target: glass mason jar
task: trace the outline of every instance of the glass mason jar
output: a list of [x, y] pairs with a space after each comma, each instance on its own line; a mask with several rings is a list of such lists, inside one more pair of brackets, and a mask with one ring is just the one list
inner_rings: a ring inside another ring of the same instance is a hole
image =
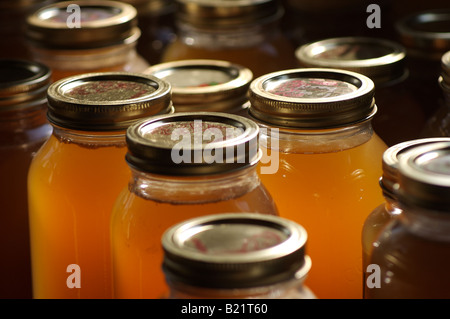
[[242, 213], [224, 214], [193, 218], [172, 226], [162, 235], [162, 245], [164, 250], [163, 269], [170, 291], [169, 299], [315, 299], [313, 292], [303, 283], [311, 267], [311, 260], [306, 253], [307, 233], [303, 227], [289, 220], [274, 216]]
[[142, 31], [137, 27], [136, 9], [132, 6], [122, 2], [94, 0], [59, 2], [42, 8], [28, 17], [26, 34], [28, 45], [34, 59], [48, 65], [52, 70], [54, 81], [74, 75], [91, 72], [122, 71], [140, 73], [150, 65], [136, 51], [136, 45]]
[[409, 73], [405, 63], [406, 51], [403, 46], [392, 41], [380, 38], [358, 37], [341, 37], [322, 40], [300, 46], [296, 51], [296, 56], [301, 66], [306, 67], [313, 67], [342, 69], [359, 73], [369, 77], [375, 84], [375, 99], [377, 103], [377, 112], [372, 120], [372, 127], [389, 147], [399, 143], [418, 138], [425, 123], [425, 115], [422, 107], [414, 98], [414, 94], [410, 89]]
[[131, 175], [124, 159], [126, 152], [125, 132], [128, 126], [137, 120], [152, 115], [173, 112], [170, 97], [170, 84], [154, 77], [125, 72], [105, 72], [101, 73], [91, 73], [70, 77], [53, 83], [48, 90], [48, 118], [53, 126], [53, 134], [41, 148], [33, 159], [29, 172], [28, 183], [30, 228], [34, 298], [56, 299], [73, 298], [112, 298], [112, 280], [110, 250], [110, 216], [114, 200]]
[[11, 60], [1, 59], [0, 64], [0, 189], [0, 202], [2, 209], [0, 216], [0, 254], [2, 258], [0, 265], [0, 299], [28, 299], [32, 297], [31, 286], [31, 276], [27, 197], [27, 175], [29, 166], [34, 154], [51, 134], [52, 129], [46, 118], [46, 90], [50, 83], [51, 73], [49, 68], [39, 63], [23, 60]]
[[169, 82], [172, 87], [172, 99], [176, 112], [200, 111], [205, 112], [222, 112], [236, 114], [244, 116], [247, 114], [248, 101], [247, 94], [250, 83], [253, 79], [253, 75], [250, 69], [227, 61], [205, 59], [196, 59], [192, 60], [184, 60], [157, 64], [148, 68], [144, 73], [153, 75]]
[[296, 67], [295, 48], [287, 37], [282, 33], [279, 23], [284, 11], [277, 1], [271, 0], [245, 0], [241, 1], [227, 0], [221, 1], [195, 0], [176, 0], [178, 7], [176, 15], [177, 35], [176, 39], [168, 45], [162, 56], [161, 62], [191, 59], [212, 59], [229, 61], [249, 68], [256, 77], [271, 72]]
[[442, 103], [434, 114], [430, 117], [425, 126], [422, 132], [422, 136], [427, 137], [450, 137], [450, 125], [449, 121], [450, 113], [450, 51], [449, 51], [443, 55], [441, 59], [441, 74], [438, 79], [438, 82], [442, 91], [443, 98]]
[[269, 74], [258, 78], [251, 83], [249, 94], [249, 115], [261, 125], [260, 141], [263, 154], [259, 167], [259, 175], [277, 204], [280, 216], [290, 219], [302, 225], [307, 230], [309, 238], [309, 253], [315, 265], [305, 282], [319, 298], [362, 298], [362, 282], [361, 229], [367, 215], [384, 200], [377, 183], [382, 174], [381, 159], [387, 146], [372, 129], [371, 120], [376, 112], [373, 81], [357, 73], [341, 70], [311, 68], [286, 70]]
[[258, 130], [256, 123], [241, 116], [223, 113], [189, 112], [155, 117], [144, 120], [130, 127], [127, 132], [128, 152], [126, 158], [131, 170], [132, 177], [117, 199], [112, 213], [112, 248], [115, 297], [119, 299], [138, 298], [167, 298], [168, 289], [161, 267], [163, 256], [161, 237], [164, 231], [174, 224], [193, 217], [227, 212], [231, 213], [244, 212], [277, 215], [276, 205], [258, 177], [256, 166], [260, 157], [257, 140]]
[[367, 277], [365, 288], [365, 297], [369, 299], [446, 299], [450, 298], [450, 277], [448, 273], [450, 266], [450, 199], [450, 138], [448, 142], [428, 144], [420, 147], [414, 148], [400, 157], [397, 196], [402, 212], [398, 218], [389, 223], [378, 237], [373, 249], [370, 260], [373, 270]]
[[0, 51], [0, 59], [18, 59], [31, 60], [32, 58], [25, 41], [25, 28], [27, 16], [40, 8], [56, 1], [57, 0], [18, 0], [14, 1], [0, 1], [0, 36], [2, 40], [2, 48]]
[[399, 40], [405, 47], [407, 51], [407, 63], [410, 74], [410, 89], [414, 94], [415, 98], [424, 108], [424, 112], [427, 119], [435, 113], [442, 103], [441, 98], [442, 93], [437, 82], [440, 72], [440, 61], [443, 54], [450, 50], [450, 34], [449, 29], [450, 13], [450, 9], [434, 9], [411, 14], [397, 21], [395, 25]]
[[449, 141], [449, 139], [443, 138], [427, 138], [423, 139], [418, 139], [400, 143], [391, 147], [384, 152], [382, 160], [383, 174], [380, 178], [380, 188], [386, 201], [374, 209], [365, 220], [362, 231], [363, 271], [364, 277], [363, 284], [365, 285], [368, 266], [372, 249], [376, 243], [377, 237], [386, 225], [401, 214], [402, 210], [399, 205], [396, 193], [396, 189], [398, 185], [398, 172], [399, 158], [406, 152], [416, 147], [419, 147], [431, 143]]
[[165, 48], [176, 36], [175, 15], [176, 7], [175, 0], [121, 0], [132, 5], [137, 9], [138, 26], [142, 32], [142, 35], [137, 44], [137, 52], [152, 65], [157, 64], [161, 62], [161, 56]]

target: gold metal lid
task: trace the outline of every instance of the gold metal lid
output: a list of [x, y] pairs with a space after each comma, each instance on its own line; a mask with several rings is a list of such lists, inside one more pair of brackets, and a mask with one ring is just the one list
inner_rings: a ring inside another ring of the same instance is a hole
[[357, 73], [343, 70], [318, 68], [302, 68], [298, 69], [285, 70], [264, 75], [252, 81], [249, 91], [249, 99], [250, 103], [249, 114], [259, 121], [281, 127], [311, 129], [321, 129], [344, 126], [369, 119], [375, 114], [376, 110], [374, 99], [374, 84], [372, 80], [365, 76]]
[[142, 120], [131, 126], [128, 130], [126, 136], [128, 151], [126, 158], [129, 165], [140, 171], [157, 174], [177, 176], [192, 176], [227, 173], [237, 169], [254, 165], [260, 160], [260, 154], [257, 137], [259, 130], [258, 125], [250, 120], [238, 115], [215, 112], [184, 112], [165, 115], [161, 115]]
[[407, 48], [408, 54], [417, 56], [426, 57], [433, 59], [440, 59], [443, 53], [450, 50], [450, 9], [433, 9], [409, 15], [399, 20], [395, 25], [397, 32], [399, 33], [402, 44]]
[[247, 94], [250, 83], [253, 78], [253, 74], [250, 69], [227, 61], [202, 59], [194, 59], [192, 60], [185, 60], [163, 63], [149, 67], [144, 73], [153, 75], [171, 83], [172, 89], [172, 99], [176, 112], [199, 111], [212, 112], [210, 111], [227, 112], [231, 112], [242, 109], [242, 105], [247, 101]]
[[239, 26], [243, 26], [256, 23], [263, 24], [275, 21], [279, 19], [283, 13], [283, 9], [276, 0], [212, 0], [175, 0], [177, 4], [177, 18], [178, 20], [200, 28], [226, 28]]
[[[97, 48], [124, 43], [135, 42], [140, 36], [140, 31], [137, 26], [136, 9], [131, 5], [122, 2], [97, 0], [90, 1], [86, 0], [80, 0], [78, 1], [68, 1], [55, 3], [40, 9], [28, 17], [26, 35], [29, 40], [36, 45], [47, 47], [62, 49], [84, 49]], [[75, 17], [77, 13], [73, 6], [78, 6], [80, 15], [79, 26], [73, 25], [76, 21]]]
[[409, 151], [414, 148], [433, 143], [445, 142], [449, 142], [450, 138], [443, 137], [441, 138], [427, 138], [412, 140], [404, 142], [399, 143], [388, 148], [383, 154], [382, 158], [382, 162], [383, 174], [380, 182], [382, 189], [390, 195], [395, 197], [395, 194], [398, 181], [398, 174], [399, 158]]
[[218, 288], [226, 289], [258, 287], [275, 284], [285, 281], [304, 278], [311, 267], [311, 260], [305, 253], [307, 234], [304, 228], [295, 222], [276, 216], [251, 213], [225, 213], [195, 218], [177, 224], [168, 229], [162, 236], [162, 244], [164, 251], [163, 269], [168, 281], [187, 284], [197, 287]]
[[403, 79], [407, 76], [407, 71], [405, 65], [406, 50], [403, 46], [392, 41], [378, 38], [360, 37], [341, 37], [322, 40], [300, 46], [295, 53], [300, 64], [304, 67], [329, 68], [342, 69], [359, 73], [371, 78], [377, 85], [396, 80]]
[[48, 105], [48, 118], [51, 123], [63, 127], [76, 130], [95, 131], [125, 130], [131, 124], [137, 120], [146, 117], [173, 112], [172, 103], [170, 97], [171, 88], [169, 83], [153, 76], [126, 72], [104, 72], [102, 73], [88, 73], [74, 76], [57, 81], [50, 86], [47, 93]]
[[410, 207], [417, 207], [450, 213], [450, 137], [447, 142], [433, 143], [414, 148], [404, 154], [399, 161], [399, 181], [398, 198], [401, 203]]
[[6, 59], [0, 60], [0, 111], [7, 111], [31, 107], [35, 104], [45, 103], [47, 89], [51, 81], [51, 71], [47, 66], [38, 62], [24, 60]]
[[138, 16], [158, 14], [161, 12], [170, 11], [174, 11], [176, 6], [175, 5], [175, 0], [123, 0], [120, 2], [124, 2], [129, 4], [136, 8]]

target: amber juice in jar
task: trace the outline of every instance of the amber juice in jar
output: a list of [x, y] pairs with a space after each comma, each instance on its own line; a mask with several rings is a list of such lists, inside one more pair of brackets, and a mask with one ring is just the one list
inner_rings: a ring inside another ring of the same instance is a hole
[[284, 69], [296, 67], [295, 49], [289, 39], [282, 33], [278, 23], [283, 14], [283, 10], [276, 1], [270, 0], [227, 1], [177, 0], [178, 8], [176, 15], [177, 35], [175, 40], [167, 46], [161, 58], [161, 62], [191, 59], [212, 59], [228, 61], [248, 67], [257, 76]]
[[379, 235], [370, 257], [370, 263], [375, 269], [368, 276], [365, 286], [365, 298], [370, 299], [446, 299], [450, 298], [450, 278], [447, 273], [450, 266], [450, 227], [449, 208], [450, 172], [449, 168], [450, 150], [450, 141], [439, 143], [434, 143], [414, 148], [404, 153], [399, 161], [399, 168], [397, 196], [402, 212], [398, 218], [390, 222]]
[[124, 72], [114, 73], [90, 73], [57, 81], [48, 90], [49, 111], [48, 117], [53, 126], [53, 134], [34, 157], [28, 174], [28, 187], [33, 286], [33, 297], [41, 299], [90, 298], [112, 298], [112, 282], [109, 228], [110, 215], [115, 198], [129, 178], [129, 171], [124, 159], [126, 151], [125, 131], [128, 126], [139, 118], [172, 111], [170, 96], [170, 85], [154, 77]]
[[[164, 298], [168, 296], [168, 289], [161, 267], [163, 255], [161, 240], [163, 232], [172, 225], [193, 217], [228, 212], [245, 212], [277, 215], [276, 207], [270, 195], [260, 181], [256, 169], [260, 154], [257, 143], [258, 126], [252, 121], [240, 116], [222, 113], [196, 112], [178, 113], [168, 116], [156, 116], [136, 124], [127, 130], [127, 141], [128, 147], [127, 160], [132, 172], [132, 177], [117, 199], [113, 211], [111, 226], [114, 285], [115, 298]], [[182, 158], [177, 156], [184, 153]]]
[[172, 99], [176, 112], [190, 112], [194, 111], [211, 112], [221, 112], [247, 116], [248, 103], [247, 94], [250, 83], [253, 78], [253, 74], [249, 68], [226, 61], [207, 59], [193, 59], [162, 63], [150, 67], [143, 73], [153, 75], [169, 82], [172, 87]]
[[362, 273], [361, 268], [361, 231], [364, 220], [373, 208], [384, 202], [377, 181], [381, 175], [381, 157], [387, 146], [373, 131], [370, 122], [376, 110], [373, 98], [374, 85], [370, 79], [357, 73], [340, 70], [311, 68], [276, 72], [254, 80], [250, 87], [250, 116], [258, 121], [261, 127], [261, 144], [263, 155], [259, 167], [260, 178], [273, 196], [281, 216], [303, 224], [309, 235], [309, 253], [315, 265], [305, 282], [319, 298], [361, 298]]
[[141, 72], [149, 66], [148, 62], [136, 51], [137, 40], [141, 37], [141, 32], [137, 25], [137, 13], [134, 7], [125, 3], [114, 1], [88, 1], [82, 0], [60, 2], [41, 8], [28, 17], [26, 27], [26, 36], [29, 49], [34, 59], [46, 64], [52, 69], [54, 81], [74, 75], [91, 72], [123, 71], [130, 72]]
[[27, 196], [27, 175], [29, 166], [34, 154], [51, 134], [52, 129], [46, 118], [46, 91], [50, 82], [51, 74], [49, 68], [39, 63], [30, 61], [2, 59], [0, 64], [0, 202], [2, 209], [0, 216], [0, 253], [2, 260], [0, 268], [0, 299], [28, 299], [32, 297], [29, 235]]

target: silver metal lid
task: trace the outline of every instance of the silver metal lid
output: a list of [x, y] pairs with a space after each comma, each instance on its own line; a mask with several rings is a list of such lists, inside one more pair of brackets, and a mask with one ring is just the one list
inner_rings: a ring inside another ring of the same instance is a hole
[[304, 228], [298, 224], [281, 217], [251, 213], [228, 213], [195, 218], [182, 222], [169, 228], [162, 236], [162, 245], [165, 252], [163, 266], [168, 281], [180, 282], [198, 287], [219, 288], [225, 289], [257, 287], [274, 284], [289, 280], [306, 276], [311, 266], [311, 261], [305, 253], [307, 234]]
[[235, 170], [254, 165], [259, 161], [261, 155], [258, 146], [258, 138], [259, 129], [257, 124], [250, 120], [241, 116], [217, 112], [183, 112], [166, 115], [161, 115], [141, 120], [129, 128], [126, 135], [128, 150], [126, 157], [128, 164], [138, 170], [157, 174], [179, 176], [192, 176], [227, 173]]
[[399, 20], [395, 25], [396, 29], [400, 36], [402, 44], [407, 48], [409, 54], [424, 57], [428, 57], [432, 59], [440, 59], [443, 53], [450, 50], [450, 9], [433, 9], [409, 15]]
[[[72, 1], [58, 2], [42, 8], [38, 10], [27, 18], [27, 25], [26, 36], [34, 45], [59, 49], [89, 49], [125, 43], [131, 43], [137, 41], [141, 33], [137, 25], [137, 11], [133, 6], [122, 2], [115, 1], [95, 0], [91, 1], [86, 0]], [[74, 14], [76, 14], [74, 7], [69, 6], [78, 6], [80, 14], [79, 27], [72, 25], [75, 21]]]
[[176, 112], [199, 111], [212, 112], [210, 111], [227, 112], [232, 112], [242, 109], [242, 105], [247, 101], [247, 94], [250, 83], [253, 79], [253, 75], [250, 69], [227, 61], [203, 59], [192, 59], [163, 63], [154, 65], [145, 70], [144, 73], [153, 75], [169, 82], [172, 87], [172, 99]]
[[450, 213], [450, 140], [447, 142], [433, 143], [414, 148], [404, 154], [399, 160], [399, 179], [398, 200], [405, 205]]
[[340, 37], [322, 40], [300, 46], [295, 53], [300, 64], [304, 67], [329, 68], [342, 69], [359, 73], [364, 75], [372, 79], [376, 85], [404, 78], [407, 74], [405, 63], [406, 50], [403, 46], [392, 41], [378, 38], [360, 37]]
[[37, 103], [45, 103], [47, 89], [51, 81], [51, 71], [46, 65], [33, 61], [6, 59], [0, 60], [0, 111], [7, 111], [20, 109], [29, 107], [33, 105], [33, 100]]
[[450, 138], [443, 137], [441, 138], [427, 138], [412, 140], [396, 144], [388, 148], [383, 154], [382, 158], [382, 162], [383, 174], [380, 183], [383, 190], [387, 192], [391, 196], [395, 196], [396, 189], [398, 181], [398, 174], [399, 158], [407, 152], [417, 147], [433, 143], [446, 142], [450, 142]]
[[319, 129], [344, 126], [369, 119], [377, 112], [374, 99], [374, 84], [372, 80], [365, 76], [357, 73], [343, 70], [320, 68], [301, 68], [297, 69], [285, 70], [264, 75], [252, 81], [249, 91], [249, 97], [250, 105], [249, 112], [252, 117], [258, 120], [272, 125], [284, 127], [310, 129]]
[[170, 84], [158, 78], [148, 75], [125, 72], [102, 72], [100, 73], [87, 73], [62, 79], [50, 85], [47, 92], [48, 106], [48, 118], [51, 123], [69, 129], [89, 131], [101, 131], [124, 130], [130, 125], [139, 119], [159, 114], [173, 113], [172, 103], [170, 98], [171, 90]]

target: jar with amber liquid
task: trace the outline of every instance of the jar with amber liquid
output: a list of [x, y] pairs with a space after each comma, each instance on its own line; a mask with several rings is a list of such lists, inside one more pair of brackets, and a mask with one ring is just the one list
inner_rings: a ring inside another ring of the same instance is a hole
[[137, 25], [137, 13], [135, 7], [121, 2], [96, 0], [92, 1], [82, 0], [60, 2], [41, 8], [28, 17], [27, 22], [26, 36], [29, 49], [34, 59], [46, 64], [52, 69], [54, 81], [71, 76], [86, 73], [113, 71], [142, 72], [150, 65], [136, 50], [136, 45], [141, 33]]
[[170, 84], [154, 77], [125, 72], [105, 72], [84, 74], [63, 79], [52, 84], [48, 90], [48, 118], [53, 127], [53, 134], [36, 154], [31, 164], [28, 177], [28, 186], [33, 288], [33, 297], [38, 299], [93, 298], [113, 298], [110, 246], [110, 215], [115, 199], [130, 176], [125, 160], [126, 148], [125, 134], [127, 127], [139, 119], [157, 114], [173, 112], [170, 97]]
[[164, 251], [163, 270], [170, 289], [169, 298], [178, 299], [315, 299], [314, 293], [303, 283], [311, 267], [311, 260], [306, 253], [307, 233], [303, 227], [292, 221], [275, 216], [243, 213], [223, 214], [193, 218], [174, 225], [163, 234], [162, 243]]
[[368, 77], [375, 83], [375, 98], [377, 102], [377, 112], [372, 120], [373, 129], [383, 140], [389, 146], [410, 140], [419, 138], [426, 120], [422, 105], [416, 99], [410, 87], [411, 83], [405, 61], [406, 51], [402, 45], [393, 41], [380, 38], [358, 37], [339, 37], [326, 39], [303, 45], [296, 50], [296, 57], [302, 67], [313, 67], [342, 69], [359, 73]]
[[227, 0], [218, 1], [198, 0], [176, 0], [178, 7], [176, 14], [177, 36], [175, 40], [167, 46], [162, 56], [161, 62], [191, 59], [212, 59], [228, 61], [248, 67], [257, 76], [276, 71], [296, 67], [295, 48], [287, 37], [282, 33], [279, 23], [284, 10], [276, 0], [245, 0], [241, 1]]
[[250, 83], [253, 79], [253, 74], [249, 68], [226, 61], [206, 59], [195, 59], [193, 60], [184, 60], [157, 64], [148, 68], [144, 73], [153, 75], [169, 82], [172, 87], [172, 99], [176, 112], [190, 112], [194, 111], [211, 112], [221, 112], [235, 114], [245, 116], [247, 113], [248, 103], [247, 94]]
[[168, 228], [175, 224], [194, 217], [228, 212], [232, 213], [245, 212], [260, 214], [277, 215], [276, 205], [259, 178], [256, 169], [261, 153], [257, 143], [258, 127], [253, 121], [237, 115], [222, 113], [190, 112], [158, 116], [143, 120], [130, 127], [127, 132], [128, 151], [126, 159], [130, 167], [132, 176], [118, 197], [113, 209], [111, 225], [114, 286], [114, 296], [119, 299], [164, 298], [168, 297], [168, 288], [161, 267], [163, 256], [161, 237]]
[[370, 271], [368, 271], [369, 261], [372, 248], [377, 245], [377, 237], [386, 225], [400, 215], [402, 211], [399, 204], [396, 193], [398, 185], [398, 172], [399, 158], [406, 152], [416, 147], [422, 146], [427, 144], [439, 142], [450, 141], [450, 138], [426, 138], [424, 139], [418, 139], [405, 142], [392, 146], [384, 152], [382, 160], [383, 174], [379, 181], [381, 190], [385, 199], [385, 203], [383, 203], [374, 209], [365, 220], [362, 231], [363, 268], [363, 272], [364, 278], [363, 283], [365, 286], [366, 280], [366, 276]]
[[365, 287], [365, 298], [370, 299], [450, 299], [450, 277], [448, 273], [450, 266], [450, 160], [450, 142], [426, 144], [406, 152], [400, 157], [398, 167], [398, 180], [399, 186], [396, 192], [402, 212], [399, 217], [389, 223], [378, 236], [370, 257], [370, 263], [373, 269], [371, 273], [367, 273], [367, 281]]
[[450, 121], [449, 123], [450, 115], [450, 51], [449, 51], [443, 55], [441, 59], [441, 74], [438, 78], [438, 82], [441, 89], [440, 102], [439, 107], [434, 114], [430, 117], [422, 131], [422, 137], [450, 137]]
[[279, 71], [257, 78], [251, 84], [249, 94], [250, 108], [248, 114], [260, 124], [260, 141], [263, 154], [258, 171], [261, 179], [275, 200], [281, 216], [299, 223], [307, 230], [309, 238], [309, 253], [315, 265], [305, 282], [319, 298], [362, 298], [361, 231], [365, 218], [373, 209], [384, 201], [378, 185], [379, 178], [382, 174], [381, 159], [387, 146], [372, 129], [371, 120], [376, 112], [373, 81], [360, 74], [343, 70], [307, 68]]
[[0, 264], [0, 299], [28, 299], [32, 297], [30, 256], [28, 221], [27, 188], [27, 175], [29, 166], [33, 156], [51, 134], [52, 128], [46, 118], [46, 91], [50, 83], [51, 73], [48, 67], [39, 63], [25, 60], [2, 60], [0, 62], [0, 204], [2, 208], [0, 215], [0, 253], [2, 262]]

